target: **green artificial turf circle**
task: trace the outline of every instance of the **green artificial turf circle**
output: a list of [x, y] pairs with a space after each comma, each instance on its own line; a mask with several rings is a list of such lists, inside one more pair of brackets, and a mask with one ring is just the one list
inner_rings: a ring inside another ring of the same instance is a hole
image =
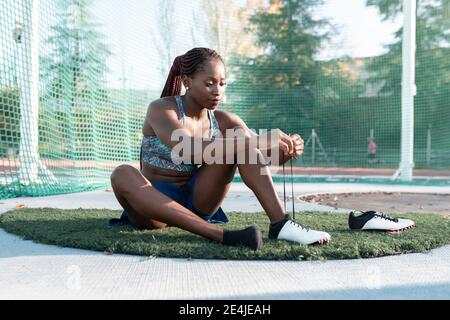
[[302, 245], [285, 241], [274, 241], [268, 239], [269, 218], [263, 213], [245, 213], [231, 212], [227, 213], [230, 223], [218, 225], [228, 229], [239, 229], [256, 224], [263, 233], [264, 246], [262, 250], [254, 251], [245, 247], [232, 247], [223, 245], [177, 228], [171, 227], [160, 230], [137, 230], [127, 226], [113, 228], [107, 225], [108, 220], [119, 216], [121, 211], [101, 209], [86, 209], [68, 210], [44, 208], [40, 209], [30, 209], [26, 208], [8, 212], [0, 216], [0, 227], [8, 232], [36, 242], [60, 246], [101, 251], [109, 254], [118, 253], [139, 255], [149, 257], [166, 257], [198, 259], [269, 260], [315, 260], [367, 258], [427, 251], [450, 243], [450, 221], [448, 216], [436, 214], [396, 214], [396, 217], [410, 218], [416, 222], [416, 228], [394, 235], [384, 232], [354, 232], [348, 229], [348, 216], [344, 214], [309, 212], [296, 214], [297, 221], [313, 229], [327, 231], [332, 235], [332, 241], [326, 245]]

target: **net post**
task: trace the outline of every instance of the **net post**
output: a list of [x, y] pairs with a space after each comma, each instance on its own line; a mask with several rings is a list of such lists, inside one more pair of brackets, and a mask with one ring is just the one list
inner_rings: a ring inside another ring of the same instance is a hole
[[16, 43], [17, 49], [17, 79], [20, 90], [20, 149], [19, 153], [20, 163], [20, 168], [18, 177], [19, 181], [22, 185], [28, 185], [41, 182], [37, 173], [41, 172], [50, 182], [57, 182], [54, 176], [40, 160], [38, 149], [39, 137], [38, 133], [39, 91], [39, 65], [40, 23], [39, 19], [40, 11], [40, 0], [24, 0], [23, 5], [27, 11], [23, 23], [23, 36], [21, 36], [21, 41]]
[[403, 0], [403, 28], [402, 51], [402, 114], [401, 149], [401, 159], [399, 168], [392, 178], [394, 179], [399, 178], [404, 181], [412, 181], [413, 176], [414, 160], [414, 96], [416, 95], [415, 76], [415, 62], [416, 40], [416, 0]]

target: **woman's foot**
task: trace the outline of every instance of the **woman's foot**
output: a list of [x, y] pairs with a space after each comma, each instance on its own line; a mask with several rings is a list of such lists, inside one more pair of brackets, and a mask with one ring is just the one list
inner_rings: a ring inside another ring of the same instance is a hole
[[289, 215], [286, 215], [285, 219], [279, 222], [270, 225], [269, 230], [269, 239], [278, 240], [285, 240], [307, 245], [317, 243], [322, 244], [327, 243], [331, 240], [331, 236], [328, 233], [309, 229], [298, 223], [290, 219]]
[[223, 238], [223, 244], [232, 246], [243, 245], [252, 248], [253, 250], [257, 250], [262, 248], [263, 244], [261, 231], [255, 226], [251, 226], [242, 230], [228, 230], [224, 229]]

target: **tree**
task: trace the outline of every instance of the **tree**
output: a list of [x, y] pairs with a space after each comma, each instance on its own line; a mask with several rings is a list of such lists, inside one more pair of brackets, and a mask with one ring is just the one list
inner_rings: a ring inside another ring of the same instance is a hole
[[89, 12], [89, 7], [93, 0], [58, 0], [57, 5], [59, 23], [51, 28], [50, 36], [46, 40], [46, 44], [49, 50], [47, 54], [40, 57], [42, 68], [41, 78], [44, 84], [44, 91], [40, 98], [45, 106], [40, 114], [42, 124], [45, 118], [53, 117], [57, 119], [52, 127], [42, 127], [42, 140], [46, 141], [56, 134], [61, 138], [60, 143], [73, 151], [77, 141], [83, 144], [90, 144], [91, 137], [95, 134], [95, 119], [100, 104], [105, 104], [108, 99], [104, 85], [104, 76], [107, 71], [107, 67], [105, 62], [111, 53], [104, 41], [104, 36], [96, 30], [98, 26]]
[[160, 62], [159, 69], [161, 73], [161, 78], [163, 81], [163, 85], [168, 75], [173, 62], [176, 56], [173, 51], [176, 35], [176, 18], [174, 13], [177, 4], [177, 0], [158, 0], [157, 4], [158, 16], [158, 24], [159, 28], [151, 31], [151, 36], [152, 40], [155, 45], [160, 56]]
[[253, 56], [262, 50], [254, 45], [254, 33], [245, 30], [240, 26], [248, 22], [248, 17], [258, 9], [262, 7], [262, 3], [255, 7], [255, 4], [247, 0], [247, 5], [243, 6], [241, 1], [235, 0], [202, 0], [202, 6], [207, 16], [211, 38], [214, 47], [226, 61], [234, 54]]
[[[415, 117], [416, 145], [417, 149], [425, 147], [428, 128], [432, 127], [434, 132], [434, 147], [444, 148], [444, 143], [448, 145], [450, 134], [448, 123], [450, 119], [448, 111], [448, 102], [450, 98], [450, 62], [448, 58], [450, 54], [450, 0], [418, 0], [417, 5], [416, 32], [416, 80], [417, 94], [415, 98]], [[395, 34], [395, 42], [387, 46], [388, 53], [377, 58], [369, 65], [369, 69], [373, 75], [372, 80], [383, 84], [381, 93], [395, 98], [400, 101], [401, 90], [402, 60], [402, 40], [403, 28], [401, 27]], [[392, 20], [398, 17], [402, 11], [402, 0], [366, 0], [367, 5], [376, 6], [384, 20]]]
[[43, 68], [43, 78], [46, 90], [46, 97], [50, 96], [53, 98], [62, 99], [69, 97], [71, 107], [83, 107], [83, 100], [92, 98], [99, 94], [102, 95], [102, 86], [107, 68], [105, 61], [112, 53], [103, 41], [105, 37], [95, 29], [98, 25], [94, 23], [88, 9], [93, 0], [58, 0], [58, 12], [61, 20], [59, 24], [52, 27], [52, 32], [45, 42], [51, 49], [50, 54], [41, 57]]
[[[299, 132], [299, 128], [309, 130], [319, 124], [314, 115], [314, 107], [317, 93], [315, 85], [317, 80], [322, 74], [321, 66], [315, 61], [314, 57], [329, 36], [329, 23], [325, 20], [313, 18], [312, 11], [316, 6], [321, 5], [323, 1], [303, 0], [282, 1], [272, 1], [269, 7], [258, 11], [251, 17], [246, 32], [253, 32], [256, 36], [256, 44], [263, 53], [253, 57], [235, 55], [230, 62], [231, 70], [237, 79], [229, 86], [230, 96], [236, 104], [243, 107], [238, 112], [243, 114], [250, 126], [256, 129], [261, 128], [279, 128], [287, 132]], [[262, 116], [268, 114], [267, 118]]]
[[[440, 71], [439, 65], [443, 62], [442, 57], [443, 52], [442, 48], [447, 48], [450, 44], [450, 20], [449, 16], [450, 8], [450, 1], [446, 0], [419, 0], [417, 7], [416, 30], [416, 71], [419, 88], [421, 79], [425, 79], [429, 84], [429, 80], [436, 79], [436, 72]], [[391, 44], [387, 45], [388, 54], [374, 60], [370, 67], [377, 75], [373, 80], [385, 80], [383, 92], [391, 94], [400, 94], [401, 90], [401, 55], [403, 26], [395, 34], [395, 42]], [[402, 0], [367, 0], [367, 5], [379, 7], [378, 8], [383, 20], [393, 20], [401, 14], [402, 10]], [[436, 62], [436, 68], [430, 68], [429, 62]]]

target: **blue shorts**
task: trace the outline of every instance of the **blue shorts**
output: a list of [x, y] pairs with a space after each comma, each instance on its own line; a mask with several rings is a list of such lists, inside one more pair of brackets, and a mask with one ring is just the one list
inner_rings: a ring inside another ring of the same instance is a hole
[[[168, 183], [156, 182], [152, 183], [152, 186], [168, 197], [180, 204], [194, 213], [206, 221], [210, 223], [228, 223], [228, 218], [222, 208], [220, 208], [215, 212], [205, 215], [194, 208], [193, 203], [193, 192], [196, 179], [195, 173], [188, 182], [182, 186], [178, 186], [174, 184]], [[120, 219], [111, 219], [109, 224], [112, 226], [115, 225], [129, 224], [128, 213], [124, 210], [122, 214]]]

